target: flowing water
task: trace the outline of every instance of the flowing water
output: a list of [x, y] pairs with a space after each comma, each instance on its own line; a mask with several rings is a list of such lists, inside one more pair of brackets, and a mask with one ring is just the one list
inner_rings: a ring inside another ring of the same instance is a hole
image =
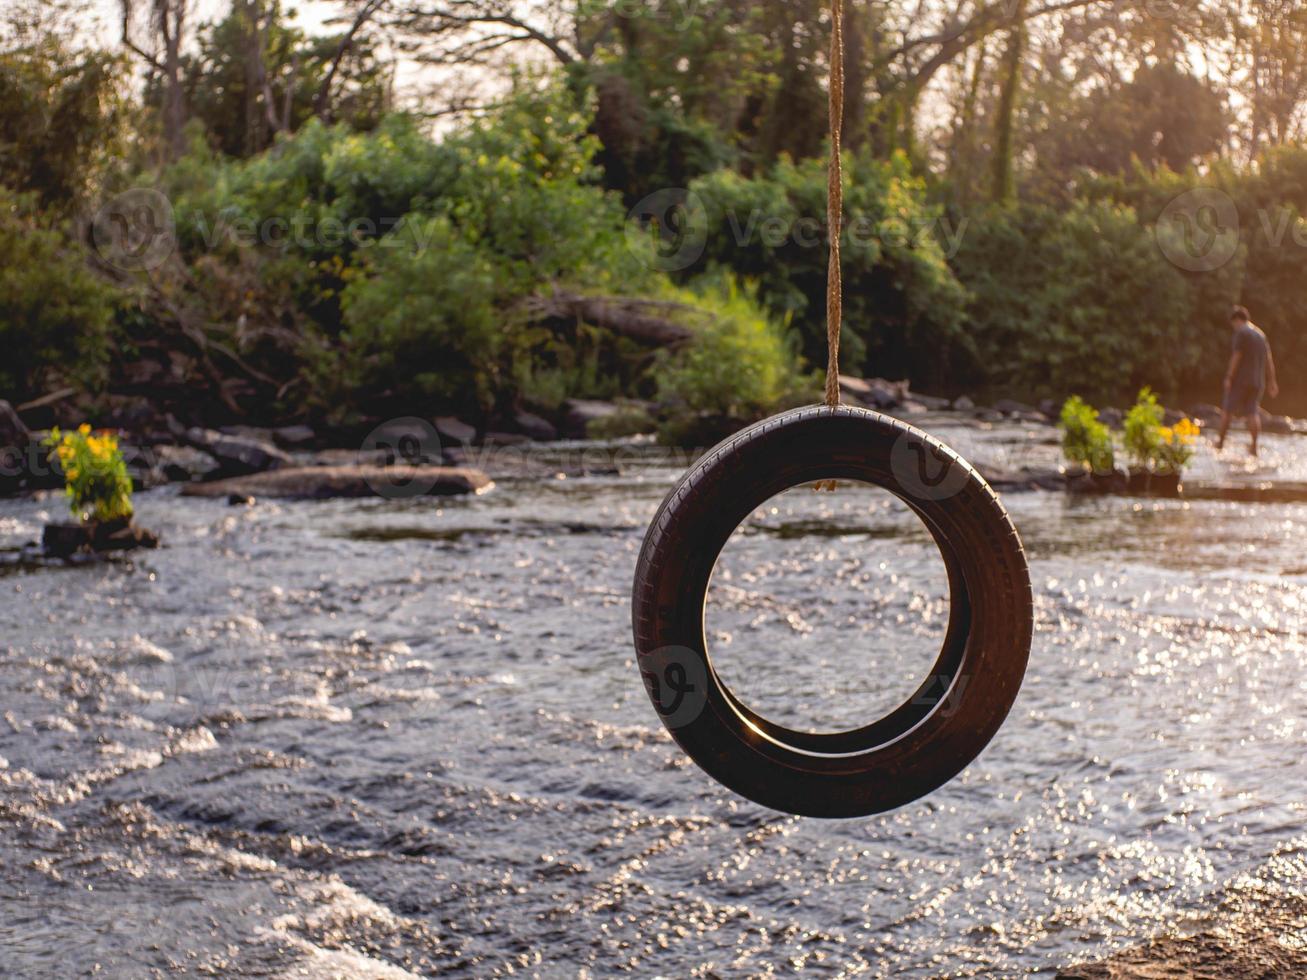
[[[1166, 929], [1207, 907], [1224, 882], [1307, 840], [1307, 605], [1306, 506], [1010, 495], [1006, 500], [1031, 555], [1038, 624], [1028, 679], [1006, 727], [965, 774], [926, 800], [881, 817], [825, 823], [773, 813], [730, 795], [684, 758], [656, 721], [632, 660], [628, 593], [643, 530], [678, 471], [674, 461], [624, 446], [618, 472], [579, 478], [506, 480], [479, 498], [276, 503], [236, 508], [160, 490], [139, 497], [139, 518], [164, 536], [165, 548], [124, 561], [58, 567], [19, 562], [15, 551], [61, 508], [58, 499], [0, 502], [0, 625], [0, 976], [486, 976], [1013, 975], [1044, 972]], [[831, 495], [792, 491], [761, 509], [731, 541], [715, 579], [707, 624], [715, 662], [744, 698], [780, 721], [821, 729], [867, 718], [911, 689], [943, 632], [948, 602], [937, 553], [917, 521], [878, 492], [854, 486]], [[984, 428], [941, 419], [933, 428], [964, 452], [1002, 464], [1054, 459], [1050, 429]], [[1297, 442], [1271, 440], [1269, 469], [1299, 479]], [[1225, 465], [1205, 456], [1198, 472], [1217, 475]]]

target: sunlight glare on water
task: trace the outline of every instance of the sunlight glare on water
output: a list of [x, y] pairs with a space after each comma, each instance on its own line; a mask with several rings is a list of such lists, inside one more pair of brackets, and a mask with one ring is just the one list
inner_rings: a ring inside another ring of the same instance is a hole
[[[678, 470], [629, 455], [623, 475], [503, 482], [493, 494], [461, 500], [268, 503], [237, 509], [156, 491], [141, 496], [138, 510], [167, 546], [129, 562], [66, 568], [0, 565], [0, 691], [0, 941], [7, 973], [290, 975], [752, 975], [803, 969], [836, 975], [991, 976], [1043, 971], [1130, 942], [1202, 911], [1229, 882], [1276, 881], [1267, 861], [1294, 862], [1307, 828], [1307, 777], [1302, 762], [1307, 683], [1304, 615], [1306, 506], [1007, 496], [1031, 557], [1037, 632], [1026, 684], [1006, 726], [971, 768], [930, 798], [878, 818], [823, 823], [772, 813], [729, 794], [687, 761], [657, 723], [632, 660], [628, 592], [644, 528]], [[925, 532], [851, 493], [785, 506], [739, 542], [746, 565], [722, 595], [731, 646], [781, 650], [807, 623], [822, 634], [822, 663], [797, 663], [803, 696], [766, 705], [796, 719], [834, 705], [860, 718], [866, 708], [845, 691], [878, 651], [916, 642], [928, 657], [943, 625], [942, 574], [925, 559]], [[965, 452], [1007, 463], [1046, 439], [1046, 430], [955, 428], [939, 432]], [[37, 533], [51, 502], [0, 502], [0, 548], [14, 549]], [[779, 673], [756, 696], [783, 696]], [[1287, 441], [1268, 450], [1300, 465]]]

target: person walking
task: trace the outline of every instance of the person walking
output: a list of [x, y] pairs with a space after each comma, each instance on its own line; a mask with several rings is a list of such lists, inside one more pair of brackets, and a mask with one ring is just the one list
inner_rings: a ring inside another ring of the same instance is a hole
[[1217, 450], [1222, 452], [1233, 418], [1245, 418], [1251, 437], [1250, 453], [1254, 458], [1258, 455], [1261, 430], [1261, 402], [1265, 396], [1278, 397], [1279, 389], [1274, 359], [1269, 342], [1264, 332], [1251, 322], [1249, 311], [1240, 305], [1231, 312], [1232, 352], [1224, 383], [1224, 399]]

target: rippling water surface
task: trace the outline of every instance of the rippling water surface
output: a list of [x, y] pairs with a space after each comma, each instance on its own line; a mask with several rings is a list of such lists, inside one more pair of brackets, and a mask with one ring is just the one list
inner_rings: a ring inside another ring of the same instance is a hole
[[[1043, 972], [1163, 928], [1209, 903], [1219, 886], [1307, 833], [1306, 506], [1008, 497], [1032, 559], [1038, 628], [1027, 683], [1005, 729], [963, 776], [927, 800], [880, 818], [825, 823], [778, 815], [731, 796], [689, 764], [656, 723], [631, 658], [628, 591], [644, 527], [678, 470], [627, 449], [621, 475], [506, 482], [474, 499], [276, 503], [238, 509], [156, 490], [139, 498], [141, 520], [164, 534], [166, 548], [128, 561], [63, 568], [0, 564], [0, 951], [6, 976], [175, 975], [368, 977], [536, 975], [1005, 975]], [[707, 623], [715, 661], [745, 699], [780, 720], [819, 729], [861, 719], [893, 703], [927, 667], [948, 615], [939, 557], [918, 523], [876, 491], [847, 486], [834, 495], [790, 492], [759, 511], [731, 541], [715, 579]], [[1052, 452], [1048, 430], [962, 428], [950, 422], [937, 431], [966, 452], [1007, 463]], [[54, 500], [0, 502], [0, 547], [16, 549], [60, 508]], [[1297, 443], [1272, 441], [1269, 465], [1293, 475]]]

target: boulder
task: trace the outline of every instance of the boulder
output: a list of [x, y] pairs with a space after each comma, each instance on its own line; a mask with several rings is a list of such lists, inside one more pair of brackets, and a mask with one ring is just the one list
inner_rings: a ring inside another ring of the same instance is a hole
[[512, 418], [513, 427], [519, 432], [536, 441], [554, 441], [558, 439], [558, 432], [554, 425], [542, 417], [526, 411], [517, 411]]
[[1220, 407], [1212, 404], [1202, 403], [1192, 406], [1189, 415], [1194, 419], [1202, 422], [1208, 425], [1218, 425], [1222, 416], [1222, 411]]
[[365, 439], [360, 449], [358, 463], [372, 462], [368, 457], [374, 453], [382, 453], [381, 464], [386, 465], [402, 464], [415, 465], [438, 464], [442, 461], [441, 439], [434, 425], [424, 419], [409, 417], [389, 421], [372, 430]]
[[292, 466], [293, 462], [290, 456], [269, 442], [252, 437], [225, 433], [203, 428], [193, 427], [185, 431], [185, 441], [195, 448], [207, 453], [218, 462], [221, 474], [225, 476], [236, 476], [262, 472]]
[[469, 468], [357, 465], [353, 466], [315, 466], [286, 468], [216, 481], [189, 484], [183, 488], [182, 495], [223, 499], [239, 498], [322, 499], [372, 497], [444, 496], [478, 493], [494, 486], [483, 472]]
[[1028, 404], [1011, 399], [1000, 399], [992, 405], [995, 410], [1009, 416], [1026, 416], [1039, 414], [1039, 409]]
[[617, 405], [608, 402], [573, 399], [563, 403], [563, 433], [571, 438], [584, 438], [588, 436], [591, 423], [617, 415], [620, 410]]
[[936, 396], [931, 396], [913, 392], [910, 399], [921, 404], [927, 411], [943, 411], [948, 409], [951, 405], [950, 399]]
[[475, 443], [477, 432], [475, 427], [457, 418], [450, 416], [441, 416], [432, 420], [436, 430], [444, 446], [469, 445]]
[[970, 412], [976, 410], [976, 404], [970, 397], [963, 395], [954, 400], [952, 406], [955, 411], [966, 412]]
[[136, 525], [129, 518], [107, 522], [63, 523], [48, 523], [43, 530], [42, 547], [47, 556], [57, 558], [69, 558], [78, 553], [102, 553], [131, 550], [139, 548], [157, 548], [160, 542], [158, 536], [152, 532]]
[[304, 447], [314, 442], [316, 438], [316, 432], [308, 425], [300, 424], [279, 427], [273, 430], [273, 438], [278, 445], [287, 449]]
[[154, 468], [163, 480], [169, 482], [188, 482], [208, 477], [220, 468], [217, 460], [209, 454], [192, 446], [163, 444], [152, 448]]
[[884, 379], [858, 379], [841, 376], [841, 387], [849, 396], [867, 406], [879, 410], [888, 410], [899, 406], [909, 400], [909, 383], [905, 381], [892, 382]]
[[532, 441], [530, 437], [524, 434], [496, 431], [486, 432], [482, 441], [485, 446], [504, 448], [522, 446]]

